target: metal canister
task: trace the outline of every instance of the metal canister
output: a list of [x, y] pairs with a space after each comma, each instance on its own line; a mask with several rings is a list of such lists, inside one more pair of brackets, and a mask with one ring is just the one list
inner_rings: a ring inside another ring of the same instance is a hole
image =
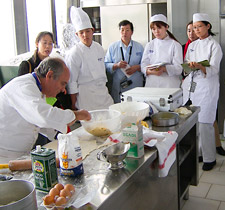
[[36, 189], [47, 192], [58, 182], [57, 167], [56, 162], [55, 151], [51, 149], [43, 148], [39, 145], [35, 149], [31, 151], [32, 168], [34, 176], [34, 178]]

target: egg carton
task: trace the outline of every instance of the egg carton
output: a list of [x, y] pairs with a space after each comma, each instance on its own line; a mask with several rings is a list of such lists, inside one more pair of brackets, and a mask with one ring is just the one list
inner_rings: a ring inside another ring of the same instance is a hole
[[70, 208], [71, 206], [71, 210], [76, 210], [76, 209], [83, 210], [96, 210], [97, 208], [89, 202], [94, 198], [95, 194], [95, 193], [99, 186], [98, 180], [92, 181], [94, 180], [90, 181], [83, 187], [79, 189], [77, 187], [74, 193], [65, 205], [57, 206], [55, 204], [49, 205], [44, 205], [43, 201], [41, 205], [42, 206], [43, 206], [48, 210], [62, 210], [66, 208], [69, 208], [68, 210], [70, 210]]
[[41, 206], [43, 206], [48, 210], [64, 210], [65, 208], [69, 208], [73, 203], [76, 199], [79, 193], [80, 192], [75, 191], [71, 197], [70, 198], [66, 198], [67, 200], [66, 204], [60, 205], [61, 206], [56, 206], [55, 203], [54, 203], [50, 205], [44, 205], [44, 202], [42, 202]]

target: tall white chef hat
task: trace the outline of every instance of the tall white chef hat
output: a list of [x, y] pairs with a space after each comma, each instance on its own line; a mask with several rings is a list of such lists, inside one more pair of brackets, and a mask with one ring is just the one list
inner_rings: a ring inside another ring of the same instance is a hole
[[204, 13], [197, 13], [193, 14], [193, 23], [196, 22], [201, 21], [205, 21], [210, 22], [210, 19], [208, 14]]
[[163, 14], [157, 14], [155, 15], [150, 18], [150, 22], [160, 21], [165, 23], [168, 24], [167, 21], [166, 15], [165, 17]]
[[91, 23], [90, 19], [86, 12], [84, 12], [81, 8], [77, 8], [73, 6], [72, 6], [70, 10], [70, 17], [73, 24], [76, 30], [76, 32], [77, 32], [84, 29], [93, 28], [92, 24]]

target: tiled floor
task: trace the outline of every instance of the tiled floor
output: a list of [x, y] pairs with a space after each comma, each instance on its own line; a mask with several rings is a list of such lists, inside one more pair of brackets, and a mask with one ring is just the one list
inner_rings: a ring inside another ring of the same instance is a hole
[[[225, 210], [225, 156], [221, 156], [217, 154], [217, 163], [213, 170], [206, 172], [202, 170], [202, 163], [199, 164], [199, 175], [200, 177], [198, 186], [191, 186], [189, 189], [189, 199], [185, 202], [183, 207], [182, 210]], [[223, 139], [222, 142], [223, 148], [225, 148], [225, 142]]]

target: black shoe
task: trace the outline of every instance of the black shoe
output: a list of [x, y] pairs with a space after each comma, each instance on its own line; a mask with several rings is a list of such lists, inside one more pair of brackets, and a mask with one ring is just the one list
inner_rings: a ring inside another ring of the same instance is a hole
[[216, 159], [215, 161], [206, 163], [203, 164], [202, 169], [202, 170], [207, 171], [211, 170], [216, 164]]
[[199, 156], [199, 163], [202, 162], [203, 162], [203, 157], [201, 156]]
[[219, 155], [225, 156], [225, 151], [222, 146], [218, 146], [220, 147], [216, 147], [216, 150]]

